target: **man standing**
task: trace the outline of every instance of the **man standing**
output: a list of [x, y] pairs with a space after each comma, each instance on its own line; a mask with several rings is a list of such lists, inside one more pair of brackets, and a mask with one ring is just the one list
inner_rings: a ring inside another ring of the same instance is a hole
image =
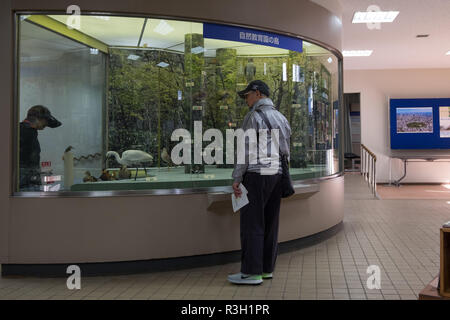
[[41, 183], [40, 172], [40, 154], [41, 150], [39, 141], [38, 140], [38, 130], [42, 130], [46, 127], [55, 128], [60, 126], [61, 122], [54, 118], [46, 107], [39, 105], [37, 105], [32, 107], [28, 110], [26, 119], [20, 123], [20, 154], [19, 158], [20, 168], [20, 189], [23, 191], [39, 191], [39, 187]]
[[[240, 232], [242, 252], [241, 261], [241, 272], [227, 277], [229, 281], [236, 284], [260, 284], [265, 279], [271, 279], [277, 257], [279, 214], [281, 199], [281, 161], [279, 161], [278, 171], [273, 174], [266, 174], [271, 165], [266, 159], [261, 159], [258, 145], [258, 155], [248, 154], [253, 151], [248, 148], [248, 144], [246, 141], [246, 159], [245, 164], [236, 164], [232, 176], [234, 180], [233, 190], [236, 197], [241, 197], [240, 182], [244, 185], [248, 192], [249, 203], [240, 210]], [[279, 150], [272, 150], [269, 159], [278, 154], [285, 155], [289, 158], [289, 151], [291, 128], [286, 118], [276, 110], [271, 99], [269, 98], [270, 92], [267, 84], [259, 80], [254, 80], [248, 84], [247, 88], [237, 93], [245, 100], [250, 109], [243, 121], [242, 130], [254, 129], [257, 133], [259, 129], [279, 129]], [[267, 135], [267, 150], [270, 150], [271, 136], [269, 131]], [[249, 163], [248, 158], [258, 159], [256, 164]]]

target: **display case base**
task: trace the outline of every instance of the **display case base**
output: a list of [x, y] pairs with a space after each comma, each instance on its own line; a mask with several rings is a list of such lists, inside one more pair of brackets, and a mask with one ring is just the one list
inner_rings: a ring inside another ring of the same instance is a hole
[[[241, 255], [240, 249], [236, 251], [185, 257], [181, 257], [165, 259], [113, 262], [91, 263], [82, 263], [46, 264], [2, 264], [1, 269], [2, 277], [20, 276], [43, 277], [68, 277], [67, 270], [68, 266], [73, 265], [79, 266], [81, 271], [81, 276], [103, 276], [133, 274], [170, 271], [193, 268], [212, 266], [240, 261]], [[279, 244], [279, 254], [301, 249], [313, 245], [317, 244], [337, 234], [343, 228], [343, 221], [324, 231], [302, 238], [284, 242]]]

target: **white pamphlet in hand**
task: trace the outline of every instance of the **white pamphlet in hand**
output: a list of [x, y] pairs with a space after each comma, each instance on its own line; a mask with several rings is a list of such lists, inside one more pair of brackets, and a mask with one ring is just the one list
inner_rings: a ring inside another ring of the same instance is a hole
[[248, 197], [247, 196], [248, 192], [244, 185], [241, 182], [239, 186], [239, 187], [242, 192], [241, 196], [238, 198], [237, 199], [233, 191], [231, 198], [232, 198], [233, 211], [236, 212], [249, 203]]

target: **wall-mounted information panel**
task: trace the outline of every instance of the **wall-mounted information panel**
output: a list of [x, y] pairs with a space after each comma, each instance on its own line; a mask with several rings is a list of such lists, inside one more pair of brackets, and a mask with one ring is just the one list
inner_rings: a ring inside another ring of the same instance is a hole
[[450, 98], [442, 99], [390, 99], [390, 127], [391, 149], [450, 149]]

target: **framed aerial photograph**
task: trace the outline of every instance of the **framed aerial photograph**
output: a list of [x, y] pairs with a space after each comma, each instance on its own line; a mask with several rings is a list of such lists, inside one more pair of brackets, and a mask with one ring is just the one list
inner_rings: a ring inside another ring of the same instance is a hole
[[433, 107], [414, 107], [412, 108], [396, 108], [397, 133], [433, 133]]

